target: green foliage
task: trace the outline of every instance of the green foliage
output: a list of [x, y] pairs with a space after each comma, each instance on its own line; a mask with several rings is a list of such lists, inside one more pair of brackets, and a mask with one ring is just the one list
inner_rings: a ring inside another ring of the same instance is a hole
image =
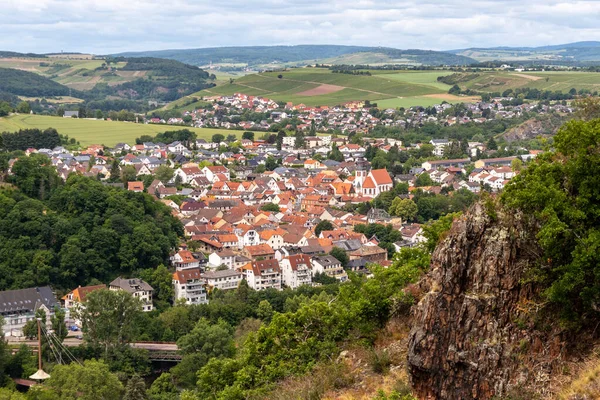
[[386, 225], [374, 223], [376, 224], [359, 224], [354, 227], [355, 232], [363, 233], [368, 238], [376, 236], [379, 241], [379, 247], [387, 249], [389, 257], [393, 257], [392, 256], [396, 250], [392, 243], [402, 240], [402, 234], [390, 224]]
[[463, 211], [472, 205], [478, 197], [467, 189], [461, 189], [448, 195], [437, 195], [423, 192], [422, 190], [417, 190], [413, 199], [417, 205], [418, 211], [417, 215], [419, 222], [426, 222], [430, 220], [437, 220], [442, 216], [449, 213]]
[[253, 142], [254, 138], [254, 132], [247, 131], [242, 134], [242, 139], [252, 140]]
[[[401, 309], [400, 305], [409, 303], [412, 299], [401, 290], [408, 284], [416, 282], [429, 265], [429, 254], [421, 248], [404, 249], [396, 256], [392, 265], [388, 269], [372, 265], [373, 279], [351, 275], [351, 281], [339, 286], [339, 291], [336, 296], [323, 292], [309, 296], [302, 295], [286, 300], [286, 312], [275, 313], [270, 323], [262, 325], [256, 333], [250, 333], [234, 358], [212, 358], [198, 373], [197, 391], [200, 398], [214, 399], [231, 398], [246, 398], [248, 394], [266, 387], [279, 380], [290, 375], [307, 373], [321, 362], [336, 357], [339, 352], [339, 344], [348, 338], [351, 332], [354, 340], [364, 339], [368, 343], [374, 341], [376, 330], [382, 327], [394, 313]], [[382, 357], [381, 365], [387, 365]]]
[[44, 386], [58, 395], [61, 400], [112, 400], [120, 398], [124, 391], [123, 386], [116, 376], [110, 372], [108, 367], [105, 363], [92, 360], [88, 360], [82, 365], [75, 363], [67, 365], [59, 365], [55, 366], [49, 379], [44, 382]]
[[136, 374], [129, 379], [125, 388], [125, 393], [122, 400], [147, 400], [148, 398], [146, 391], [146, 387], [145, 383], [143, 379]]
[[0, 387], [4, 385], [7, 378], [5, 374], [5, 368], [9, 361], [9, 356], [10, 358], [9, 352], [8, 345], [4, 339], [4, 333], [3, 329], [4, 325], [4, 320], [0, 315], [0, 338], [2, 338], [0, 341]]
[[224, 135], [220, 134], [214, 134], [212, 137], [211, 141], [214, 143], [220, 143], [224, 141], [225, 137]]
[[0, 68], [0, 92], [4, 92], [20, 96], [35, 97], [62, 96], [68, 96], [71, 90], [67, 87], [35, 73], [16, 69]]
[[338, 247], [333, 247], [329, 254], [330, 255], [336, 258], [341, 263], [342, 267], [346, 267], [349, 261], [349, 257], [346, 252], [342, 249]]
[[333, 230], [334, 228], [333, 224], [328, 220], [322, 220], [316, 225], [314, 230], [315, 236], [319, 237], [322, 231], [326, 231]]
[[267, 203], [263, 205], [262, 205], [260, 209], [263, 211], [275, 212], [276, 213], [280, 212], [280, 209], [278, 205], [274, 203]]
[[165, 205], [153, 200], [150, 196], [107, 186], [86, 177], [71, 175], [64, 185], [50, 166], [43, 164], [44, 158], [31, 155], [14, 163], [12, 181], [27, 195], [44, 199], [44, 203], [28, 198], [18, 191], [0, 191], [0, 289], [30, 287], [50, 284], [65, 289], [87, 284], [93, 278], [106, 282], [121, 274], [127, 274], [141, 267], [154, 268], [168, 260], [170, 250], [178, 244], [178, 235], [182, 235], [182, 226]]
[[85, 305], [79, 312], [78, 316], [81, 321], [85, 339], [91, 346], [104, 350], [105, 358], [110, 350], [121, 349], [129, 343], [133, 336], [134, 328], [133, 324], [136, 314], [140, 313], [142, 305], [139, 299], [124, 291], [113, 291], [106, 289], [102, 289], [91, 292], [86, 296]]
[[328, 159], [340, 162], [343, 162], [345, 159], [343, 155], [336, 145], [334, 144], [336, 143], [332, 143], [332, 147], [330, 152], [328, 152], [327, 157]]
[[395, 198], [390, 206], [388, 211], [390, 215], [400, 217], [404, 221], [410, 221], [414, 220], [417, 215], [418, 211], [417, 205], [411, 199], [407, 199]]
[[427, 240], [425, 247], [429, 252], [433, 252], [438, 243], [442, 240], [446, 232], [449, 231], [452, 225], [453, 221], [461, 216], [460, 212], [445, 215], [436, 220], [422, 226], [423, 231], [423, 235]]
[[168, 400], [176, 397], [178, 392], [178, 391], [174, 384], [172, 375], [169, 373], [162, 373], [152, 384], [147, 393], [151, 400]]
[[538, 241], [544, 252], [544, 259], [536, 270], [538, 277], [548, 288], [544, 293], [547, 299], [561, 307], [565, 319], [572, 320], [582, 320], [597, 314], [597, 305], [600, 300], [600, 283], [598, 269], [600, 262], [600, 233], [597, 222], [600, 211], [600, 156], [597, 150], [600, 146], [600, 119], [587, 122], [575, 121], [565, 124], [555, 137], [555, 152], [541, 155], [513, 180], [502, 195], [502, 202], [509, 207], [522, 210], [527, 215], [533, 216], [541, 225], [537, 235]]
[[160, 311], [167, 308], [173, 300], [174, 296], [174, 292], [172, 280], [172, 274], [162, 263], [155, 269], [145, 269], [140, 271], [136, 276], [138, 276], [149, 284], [154, 290], [153, 299], [156, 306]]
[[421, 173], [417, 178], [415, 182], [415, 186], [417, 187], [432, 186], [436, 185], [436, 184], [427, 173]]

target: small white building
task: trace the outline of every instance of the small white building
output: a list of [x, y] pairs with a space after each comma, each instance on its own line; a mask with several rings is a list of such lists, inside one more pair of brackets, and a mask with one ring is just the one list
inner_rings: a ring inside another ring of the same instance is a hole
[[290, 288], [295, 289], [302, 285], [312, 285], [312, 279], [311, 275], [312, 271], [312, 264], [309, 256], [304, 254], [297, 254], [282, 259], [280, 263], [282, 274], [283, 283]]
[[219, 252], [214, 252], [210, 254], [208, 258], [209, 262], [209, 267], [216, 268], [222, 265], [226, 265], [230, 269], [235, 269], [235, 263], [236, 255], [233, 251], [228, 249], [225, 249]]
[[177, 271], [173, 274], [173, 281], [175, 296], [175, 300], [185, 299], [187, 305], [202, 304], [206, 304], [208, 303], [206, 291], [206, 281], [202, 276], [201, 271], [198, 267], [194, 269], [189, 269]]
[[197, 260], [189, 250], [181, 250], [171, 257], [172, 264], [176, 269], [177, 271], [187, 269], [193, 269], [199, 267], [199, 260]]
[[140, 299], [142, 303], [142, 311], [146, 312], [154, 310], [152, 301], [153, 297], [153, 288], [146, 282], [140, 279], [135, 278], [129, 279], [125, 279], [118, 277], [109, 284], [109, 290], [115, 291], [119, 290], [123, 290], [129, 293], [134, 297]]
[[251, 288], [255, 290], [263, 290], [271, 288], [278, 290], [281, 290], [281, 270], [278, 261], [275, 259], [268, 259], [270, 260], [256, 261], [252, 262], [241, 268], [241, 272]]
[[334, 257], [330, 255], [324, 256], [317, 256], [312, 258], [312, 270], [313, 276], [318, 273], [324, 274], [328, 276], [336, 279], [341, 282], [347, 281], [348, 277], [346, 272], [343, 268], [340, 261]]
[[212, 271], [203, 273], [202, 276], [206, 281], [209, 290], [216, 289], [225, 290], [236, 289], [239, 285], [243, 278], [242, 272], [234, 270], [222, 270], [220, 271]]

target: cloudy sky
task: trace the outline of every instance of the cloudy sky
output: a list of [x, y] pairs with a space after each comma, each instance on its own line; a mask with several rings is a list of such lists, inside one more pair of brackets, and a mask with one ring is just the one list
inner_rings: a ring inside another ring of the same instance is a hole
[[600, 40], [600, 1], [520, 0], [423, 0], [419, 1], [385, 0], [227, 0], [219, 1], [181, 0], [2, 0], [2, 21], [0, 25], [0, 50], [35, 52], [75, 51], [103, 54], [125, 51], [248, 45], [303, 44], [332, 44], [365, 45], [442, 50], [471, 47], [514, 46], [537, 46], [587, 40]]

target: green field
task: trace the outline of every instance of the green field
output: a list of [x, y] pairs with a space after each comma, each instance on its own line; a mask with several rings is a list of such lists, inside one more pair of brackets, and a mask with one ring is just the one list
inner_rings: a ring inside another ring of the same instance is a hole
[[[83, 147], [92, 144], [101, 144], [113, 147], [116, 143], [123, 142], [131, 144], [135, 143], [135, 139], [143, 135], [152, 135], [171, 130], [184, 129], [181, 127], [175, 126], [144, 124], [139, 124], [124, 122], [98, 120], [78, 119], [33, 115], [16, 115], [0, 119], [0, 132], [8, 131], [12, 132], [22, 129], [32, 128], [45, 129], [51, 127], [57, 129], [58, 133], [77, 139]], [[242, 131], [202, 128], [188, 128], [196, 133], [198, 138], [211, 139], [214, 134], [219, 133], [224, 135], [235, 134], [238, 138], [241, 137]]]
[[575, 71], [521, 72], [496, 71], [480, 72], [478, 77], [458, 84], [459, 86], [480, 91], [493, 92], [500, 92], [510, 89], [522, 88], [527, 87], [542, 90], [546, 90], [568, 92], [571, 88], [580, 89], [587, 89], [593, 91], [600, 90], [600, 73]]
[[[387, 71], [371, 70], [371, 76], [333, 73], [329, 69], [315, 68], [297, 68], [284, 71], [248, 75], [235, 79], [233, 83], [227, 83], [197, 93], [192, 96], [230, 95], [237, 93], [267, 97], [277, 101], [291, 102], [311, 106], [327, 105], [331, 106], [357, 100], [366, 100], [375, 101], [388, 107], [407, 107], [419, 105], [427, 106], [445, 101], [452, 102], [466, 101], [462, 98], [446, 95], [450, 86], [437, 81], [438, 76], [451, 74], [451, 71]], [[308, 95], [304, 92], [318, 88], [322, 85], [333, 85], [337, 87], [325, 93]]]

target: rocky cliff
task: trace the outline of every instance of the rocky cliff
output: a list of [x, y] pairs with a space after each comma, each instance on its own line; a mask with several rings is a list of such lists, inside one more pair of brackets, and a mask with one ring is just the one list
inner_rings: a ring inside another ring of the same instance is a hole
[[422, 296], [419, 302], [413, 309], [413, 325], [409, 340], [408, 366], [414, 393], [421, 399], [489, 399], [506, 395], [517, 388], [525, 387], [543, 395], [553, 366], [562, 356], [562, 344], [560, 332], [552, 321], [536, 320], [537, 290], [534, 285], [524, 283], [524, 273], [529, 265], [538, 261], [541, 253], [535, 241], [533, 230], [516, 214], [492, 211], [483, 204], [477, 204], [466, 215], [455, 221], [452, 228], [433, 253], [430, 271], [420, 284]]

